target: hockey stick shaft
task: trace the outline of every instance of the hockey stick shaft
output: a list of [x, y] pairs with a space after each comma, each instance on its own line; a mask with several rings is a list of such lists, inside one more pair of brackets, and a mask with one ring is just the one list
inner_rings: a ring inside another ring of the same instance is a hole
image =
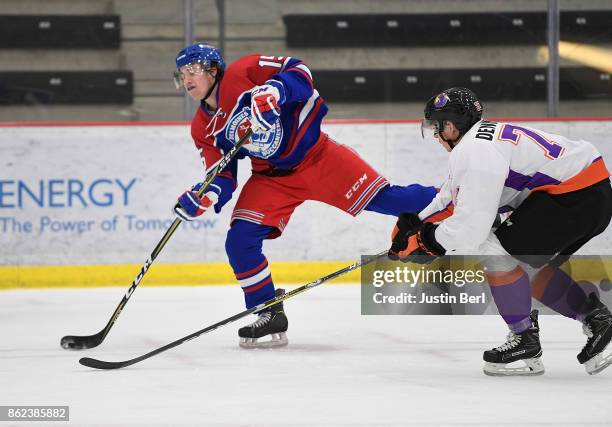
[[387, 256], [387, 250], [378, 254], [357, 262], [293, 290], [266, 301], [256, 306], [241, 312], [202, 329], [143, 355], [129, 360], [117, 362], [109, 362], [86, 357], [79, 360], [79, 363], [85, 366], [98, 369], [116, 369], [126, 367], [150, 358], [156, 355], [178, 346], [188, 341], [245, 317], [250, 314], [262, 310], [278, 303], [284, 301], [335, 278]]
[[[96, 334], [88, 336], [66, 336], [61, 339], [60, 345], [66, 349], [83, 349], [95, 347], [102, 343], [138, 285], [142, 280], [152, 264], [163, 249], [182, 221], [178, 216], [172, 223], [141, 268], [139, 272], [128, 289], [106, 325], [101, 331]], [[247, 131], [239, 140], [220, 160], [199, 189], [197, 194], [200, 198], [213, 181], [231, 161], [242, 147], [248, 140], [252, 134], [252, 130], [248, 129]]]

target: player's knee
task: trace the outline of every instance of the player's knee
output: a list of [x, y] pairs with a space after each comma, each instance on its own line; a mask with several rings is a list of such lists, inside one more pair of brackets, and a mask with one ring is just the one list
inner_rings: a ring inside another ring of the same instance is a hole
[[240, 253], [244, 251], [244, 245], [242, 240], [240, 236], [241, 234], [240, 230], [234, 226], [231, 226], [227, 233], [225, 244], [225, 250], [227, 255], [230, 260], [234, 257], [239, 255]]
[[239, 220], [234, 221], [227, 234], [225, 244], [225, 249], [229, 259], [231, 260], [237, 257], [244, 257], [245, 253], [253, 252], [254, 251], [260, 253], [262, 249], [262, 241], [263, 239], [257, 228], [261, 226], [244, 221]]

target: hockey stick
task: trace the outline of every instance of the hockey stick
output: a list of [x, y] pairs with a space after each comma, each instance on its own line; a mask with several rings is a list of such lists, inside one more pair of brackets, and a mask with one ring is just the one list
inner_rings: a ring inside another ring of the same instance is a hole
[[262, 310], [275, 304], [293, 297], [317, 286], [325, 282], [340, 276], [351, 271], [366, 265], [386, 256], [389, 251], [385, 251], [350, 265], [291, 291], [266, 301], [258, 305], [227, 318], [205, 328], [179, 339], [155, 350], [138, 357], [129, 360], [116, 362], [111, 362], [85, 357], [80, 359], [79, 363], [85, 366], [98, 369], [116, 369], [126, 367], [137, 363], [147, 359], [165, 351], [180, 345], [201, 335], [212, 331], [233, 322], [257, 311]]
[[[125, 294], [105, 327], [99, 332], [93, 335], [87, 336], [65, 336], [61, 339], [60, 344], [62, 348], [76, 350], [93, 348], [101, 344], [112, 327], [124, 307], [152, 264], [182, 221], [178, 216], [173, 222], [145, 262], [140, 271]], [[252, 130], [248, 129], [247, 131], [231, 149], [222, 157], [196, 194], [202, 196], [211, 183], [230, 162], [252, 134]]]

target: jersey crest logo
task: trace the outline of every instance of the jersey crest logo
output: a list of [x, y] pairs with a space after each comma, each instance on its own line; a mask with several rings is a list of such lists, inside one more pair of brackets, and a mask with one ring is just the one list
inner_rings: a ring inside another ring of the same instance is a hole
[[[267, 132], [253, 132], [250, 142], [244, 145], [244, 148], [248, 150], [252, 156], [263, 159], [271, 158], [278, 150], [281, 144], [283, 136], [283, 131], [280, 119], [277, 119], [273, 127]], [[226, 127], [226, 136], [227, 140], [235, 144], [247, 131], [251, 127], [250, 114], [250, 108], [246, 106], [237, 112], [230, 118]]]

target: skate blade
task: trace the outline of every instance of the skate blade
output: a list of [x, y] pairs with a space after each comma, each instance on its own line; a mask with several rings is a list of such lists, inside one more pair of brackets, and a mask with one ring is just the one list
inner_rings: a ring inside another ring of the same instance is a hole
[[240, 338], [239, 347], [247, 349], [269, 348], [273, 348], [282, 347], [288, 345], [288, 340], [285, 332], [280, 332], [282, 333], [269, 334], [270, 340], [266, 341], [257, 341], [261, 338]]
[[602, 371], [606, 368], [612, 364], [612, 352], [605, 357], [602, 356], [602, 353], [599, 353], [584, 364], [586, 372], [590, 375], [594, 375]]
[[545, 370], [544, 366], [540, 358], [534, 358], [522, 360], [525, 364], [524, 366], [510, 367], [506, 364], [502, 363], [493, 363], [487, 362], [483, 368], [484, 375], [493, 376], [535, 376], [544, 374]]

